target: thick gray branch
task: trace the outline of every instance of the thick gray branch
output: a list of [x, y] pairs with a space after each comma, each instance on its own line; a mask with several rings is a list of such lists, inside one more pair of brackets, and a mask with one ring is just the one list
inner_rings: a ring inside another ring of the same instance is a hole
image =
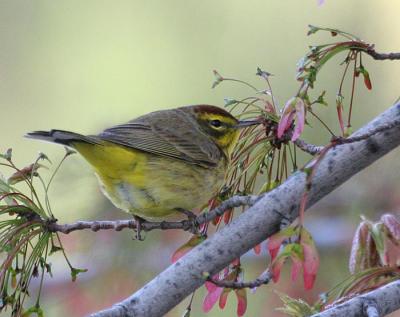
[[[306, 174], [300, 171], [295, 173], [283, 184], [267, 194], [230, 224], [223, 228], [168, 268], [139, 290], [128, 298], [110, 308], [92, 315], [93, 317], [152, 316], [150, 317], [162, 316], [170, 310], [205, 282], [205, 276], [217, 273], [235, 259], [279, 230], [280, 224], [283, 218], [295, 219], [298, 215], [300, 201], [305, 188]], [[339, 145], [331, 149], [321, 162], [315, 174], [309, 195], [308, 208], [358, 172], [362, 170], [400, 144], [400, 129], [398, 125], [392, 128], [356, 143]], [[400, 120], [400, 104], [396, 104], [354, 134], [353, 136], [361, 135], [382, 125], [386, 125]]]
[[400, 308], [400, 281], [397, 280], [365, 294], [357, 296], [339, 305], [327, 309], [321, 313], [313, 315], [312, 317], [332, 317], [337, 316], [356, 317], [360, 316], [371, 317], [375, 317], [384, 316]]

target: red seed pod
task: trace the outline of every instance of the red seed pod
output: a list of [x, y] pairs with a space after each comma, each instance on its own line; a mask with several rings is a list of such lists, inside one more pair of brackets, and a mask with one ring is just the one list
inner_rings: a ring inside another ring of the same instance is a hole
[[303, 257], [304, 255], [303, 264], [303, 272], [304, 286], [306, 290], [312, 289], [314, 284], [319, 267], [320, 262], [318, 252], [315, 245], [314, 241], [310, 233], [303, 227], [301, 230], [301, 239], [300, 243], [303, 248]]
[[369, 74], [366, 70], [363, 72], [364, 82], [364, 83], [367, 88], [367, 89], [372, 90], [372, 85]]
[[223, 216], [224, 222], [226, 224], [227, 224], [231, 221], [232, 217], [232, 215], [233, 209], [228, 209], [230, 210], [226, 210]]

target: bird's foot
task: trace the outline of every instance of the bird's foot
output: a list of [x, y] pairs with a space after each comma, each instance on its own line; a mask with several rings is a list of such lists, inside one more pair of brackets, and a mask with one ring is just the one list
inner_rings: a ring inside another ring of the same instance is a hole
[[134, 215], [134, 219], [136, 223], [136, 227], [135, 231], [136, 233], [134, 237], [134, 239], [140, 241], [144, 241], [144, 236], [142, 236], [142, 226], [143, 222], [146, 222], [146, 220], [138, 216]]
[[197, 222], [197, 215], [192, 212], [188, 210], [181, 208], [176, 208], [177, 211], [187, 216], [187, 220], [183, 220], [188, 224], [186, 229], [185, 230], [190, 232], [193, 234], [199, 234], [200, 232], [200, 226]]

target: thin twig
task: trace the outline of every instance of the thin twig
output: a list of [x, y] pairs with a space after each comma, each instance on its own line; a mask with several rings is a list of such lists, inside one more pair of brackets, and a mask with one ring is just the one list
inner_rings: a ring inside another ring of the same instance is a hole
[[[400, 125], [400, 120], [395, 120], [385, 124], [378, 127], [372, 129], [368, 132], [363, 134], [351, 137], [346, 138], [340, 137], [335, 137], [332, 141], [335, 145], [339, 145], [352, 143], [362, 141], [367, 139], [378, 133], [388, 130]], [[302, 150], [307, 153], [314, 155], [319, 154], [327, 146], [319, 146], [312, 144], [298, 138], [294, 143]], [[331, 143], [327, 145], [329, 147]]]
[[365, 51], [365, 52], [376, 60], [399, 60], [400, 58], [400, 53], [380, 53], [376, 52], [373, 48], [371, 48]]
[[[163, 221], [161, 222], [157, 222], [145, 221], [141, 223], [141, 230], [145, 231], [149, 231], [157, 229], [163, 230], [178, 229], [187, 231], [193, 228], [193, 225], [200, 225], [210, 221], [223, 214], [226, 210], [241, 206], [251, 206], [263, 197], [261, 196], [235, 196], [223, 202], [216, 208], [207, 213], [203, 213], [193, 220], [187, 220], [172, 222]], [[134, 219], [127, 220], [120, 220], [88, 221], [80, 221], [70, 224], [60, 224], [53, 222], [47, 222], [43, 224], [50, 232], [60, 232], [66, 234], [68, 234], [73, 231], [89, 229], [95, 232], [101, 230], [111, 230], [120, 231], [123, 229], [136, 229], [136, 223]]]
[[256, 288], [269, 283], [272, 277], [271, 273], [267, 270], [256, 279], [252, 281], [245, 282], [241, 281], [216, 280], [211, 278], [208, 279], [208, 281], [214, 284], [219, 287], [234, 289], [238, 289], [249, 288], [251, 289]]
[[324, 147], [323, 146], [319, 146], [312, 144], [306, 142], [306, 141], [299, 139], [298, 138], [295, 142], [294, 141], [295, 145], [303, 151], [312, 155], [315, 155], [320, 153]]

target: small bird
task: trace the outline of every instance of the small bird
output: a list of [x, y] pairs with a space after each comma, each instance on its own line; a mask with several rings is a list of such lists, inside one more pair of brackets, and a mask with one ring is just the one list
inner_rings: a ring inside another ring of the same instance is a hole
[[239, 121], [228, 112], [218, 107], [209, 105], [195, 105], [149, 113], [123, 124], [111, 127], [96, 135], [84, 135], [62, 130], [40, 131], [31, 132], [25, 135], [29, 138], [39, 139], [64, 145], [73, 148], [89, 162], [98, 178], [102, 191], [115, 206], [145, 220], [153, 220], [188, 212], [203, 208], [211, 197], [218, 192], [223, 184], [229, 162], [230, 155], [239, 136], [239, 130], [243, 127], [260, 123], [256, 121]]

